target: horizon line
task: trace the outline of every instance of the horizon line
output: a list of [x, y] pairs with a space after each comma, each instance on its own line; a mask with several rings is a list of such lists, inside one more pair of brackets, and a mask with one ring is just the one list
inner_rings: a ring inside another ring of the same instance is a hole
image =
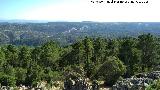
[[31, 20], [27, 19], [0, 19], [1, 24], [3, 22], [9, 22], [7, 23], [14, 22], [18, 22], [16, 23], [21, 22], [32, 22], [30, 23], [35, 22], [45, 22], [45, 23], [49, 22], [47, 23], [52, 22], [93, 22], [106, 23], [104, 22], [108, 23], [106, 22], [110, 23], [108, 22], [119, 23], [133, 23], [131, 22], [135, 23], [138, 22], [136, 23], [141, 23], [154, 22], [159, 22], [160, 24], [160, 21], [99, 21], [89, 20], [85, 20], [79, 21], [81, 20], [74, 20], [76, 21], [70, 20], [71, 21], [67, 20], [39, 20], [29, 19]]

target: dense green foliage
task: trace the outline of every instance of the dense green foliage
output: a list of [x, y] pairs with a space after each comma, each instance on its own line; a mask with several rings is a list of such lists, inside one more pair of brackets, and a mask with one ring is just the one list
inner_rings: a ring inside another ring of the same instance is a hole
[[150, 71], [156, 66], [160, 64], [159, 59], [160, 51], [159, 47], [160, 47], [159, 43], [160, 43], [158, 38], [150, 34], [144, 34], [134, 38], [129, 38], [113, 39], [97, 38], [93, 38], [85, 37], [85, 39], [78, 41], [74, 44], [63, 47], [56, 43], [52, 41], [46, 43], [42, 45], [37, 47], [21, 46], [8, 45], [4, 45], [0, 47], [0, 81], [2, 85], [9, 85], [11, 86], [23, 84], [26, 85], [35, 85], [39, 81], [46, 81], [51, 84], [54, 81], [60, 80], [64, 80], [67, 78], [77, 78], [79, 77], [84, 78], [88, 78], [92, 80], [103, 80], [107, 82], [105, 83], [111, 85], [115, 83], [120, 77], [129, 77], [137, 73]]
[[160, 80], [155, 80], [153, 84], [149, 85], [146, 89], [147, 90], [159, 90], [160, 88]]
[[126, 68], [120, 60], [117, 59], [119, 58], [113, 57], [108, 57], [106, 61], [104, 62], [102, 66], [101, 65], [97, 72], [97, 77], [103, 78], [101, 79], [106, 81], [106, 84], [114, 84], [119, 78], [121, 76], [125, 73], [126, 69]]

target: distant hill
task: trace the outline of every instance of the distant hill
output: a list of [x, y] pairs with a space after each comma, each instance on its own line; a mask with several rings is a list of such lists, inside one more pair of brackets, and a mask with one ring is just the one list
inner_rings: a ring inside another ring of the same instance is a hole
[[124, 37], [128, 36], [131, 37], [135, 37], [141, 34], [146, 33], [150, 33], [154, 35], [159, 36], [160, 34], [160, 22], [132, 22], [134, 23], [126, 22], [93, 22], [89, 21], [77, 22], [53, 22], [28, 20], [29, 21], [23, 20], [11, 20], [7, 21], [5, 20], [1, 20], [0, 23], [0, 44], [6, 44], [8, 43], [18, 45], [32, 45], [36, 46], [41, 44], [49, 40], [55, 40], [63, 45], [74, 43], [77, 40], [84, 38], [85, 36], [96, 37], [115, 38]]
[[0, 20], [1, 23], [47, 23], [49, 21], [45, 20], [28, 20], [18, 19], [15, 19], [11, 20]]

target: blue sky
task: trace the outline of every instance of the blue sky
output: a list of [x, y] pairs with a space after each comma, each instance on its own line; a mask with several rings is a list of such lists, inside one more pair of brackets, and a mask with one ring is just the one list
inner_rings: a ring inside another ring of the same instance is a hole
[[[133, 21], [137, 22], [138, 21], [160, 21], [160, 13], [158, 9], [160, 8], [160, 0], [149, 0], [150, 3], [148, 4], [137, 4], [133, 5], [129, 4], [121, 4], [123, 5], [117, 4], [93, 4], [89, 2], [92, 0], [0, 0], [0, 19], [16, 19], [35, 20], [43, 20], [62, 21], [110, 21], [126, 21], [128, 22]], [[142, 1], [144, 0], [139, 0]]]
[[[24, 13], [29, 11], [36, 7], [42, 7], [46, 6], [50, 4], [54, 5], [59, 3], [63, 1], [61, 0], [0, 0], [0, 14], [1, 12], [0, 18], [3, 19], [20, 19], [21, 15]], [[21, 19], [23, 19], [23, 15], [22, 17]]]

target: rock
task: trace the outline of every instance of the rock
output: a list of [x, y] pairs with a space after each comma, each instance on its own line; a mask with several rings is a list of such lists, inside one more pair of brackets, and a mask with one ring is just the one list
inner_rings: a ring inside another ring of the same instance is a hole
[[[64, 90], [91, 90], [90, 86], [87, 79], [86, 80], [84, 79], [79, 78], [72, 80], [73, 79], [66, 80], [64, 83]], [[100, 87], [98, 85], [94, 85], [96, 87]], [[94, 90], [100, 90], [98, 89], [91, 89]]]
[[149, 72], [147, 76], [149, 77], [147, 78], [152, 78], [153, 80], [158, 79], [160, 78], [160, 71], [154, 71], [150, 73]]
[[115, 83], [116, 84], [112, 86], [112, 90], [131, 90], [129, 89], [133, 90], [131, 89], [135, 90], [139, 90], [144, 89], [151, 83], [153, 83], [154, 80], [159, 79], [160, 79], [160, 71], [155, 71], [145, 74], [141, 73], [131, 77], [132, 78], [127, 78], [120, 81], [118, 81]]
[[1, 89], [2, 90], [7, 90], [7, 87], [6, 86], [2, 86]]

